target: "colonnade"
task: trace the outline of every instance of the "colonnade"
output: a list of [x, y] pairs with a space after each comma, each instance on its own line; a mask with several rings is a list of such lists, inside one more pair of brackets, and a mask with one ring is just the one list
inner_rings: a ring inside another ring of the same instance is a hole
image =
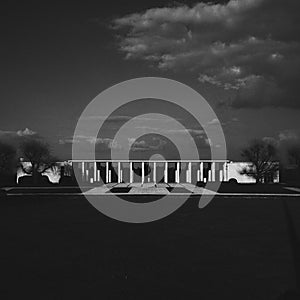
[[161, 182], [168, 183], [173, 182], [178, 183], [183, 182], [188, 183], [214, 181], [228, 181], [228, 169], [227, 167], [228, 161], [224, 160], [158, 160], [160, 161], [146, 160], [74, 160], [69, 162], [71, 162], [74, 169], [76, 164], [81, 174], [82, 181], [92, 183], [96, 183], [102, 181], [106, 183], [114, 182], [119, 183], [123, 182], [130, 183], [138, 182], [140, 183], [151, 182], [156, 183]]

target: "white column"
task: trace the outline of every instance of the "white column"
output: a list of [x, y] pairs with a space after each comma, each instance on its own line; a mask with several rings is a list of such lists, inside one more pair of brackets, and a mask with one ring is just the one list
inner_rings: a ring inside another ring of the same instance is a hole
[[165, 174], [164, 179], [166, 180], [164, 180], [166, 184], [168, 181], [168, 163], [166, 160], [165, 165]]
[[82, 179], [84, 179], [85, 173], [85, 166], [83, 161], [82, 163]]
[[109, 164], [110, 163], [106, 162], [106, 183], [110, 182], [109, 181]]
[[118, 183], [121, 183], [121, 164], [122, 163], [118, 162]]
[[146, 163], [142, 162], [142, 184], [144, 184], [145, 174], [145, 164]]
[[134, 163], [130, 162], [130, 167], [129, 165], [130, 173], [130, 183], [133, 183], [133, 164]]
[[111, 170], [109, 170], [108, 175], [108, 181], [111, 182]]
[[203, 181], [203, 176], [204, 178], [203, 173], [203, 162], [200, 162], [200, 181]]
[[100, 181], [100, 170], [97, 170], [97, 181]]
[[223, 180], [223, 170], [220, 170], [219, 173], [219, 181], [222, 182]]
[[89, 170], [86, 170], [86, 181], [89, 182]]
[[181, 163], [177, 162], [176, 173], [177, 179], [176, 177], [176, 182], [179, 183], [180, 181], [180, 164]]
[[94, 165], [94, 175], [93, 182], [96, 182], [97, 178], [97, 164], [95, 160]]
[[224, 174], [223, 178], [224, 176], [223, 180], [225, 181], [229, 180], [226, 178], [228, 177], [227, 174], [227, 162], [224, 162], [223, 167], [223, 174]]
[[215, 162], [212, 162], [211, 169], [212, 173], [211, 171], [212, 175], [211, 178], [214, 183], [215, 180], [215, 172], [216, 174], [215, 170], [216, 170], [215, 166]]
[[211, 170], [209, 170], [208, 173], [208, 180], [210, 183], [211, 180], [211, 176], [212, 178], [211, 174]]
[[187, 177], [189, 177], [189, 181], [187, 182], [191, 183], [192, 172], [191, 163], [190, 161], [188, 164], [188, 172], [189, 176]]
[[153, 182], [156, 183], [156, 162], [154, 162], [153, 165]]

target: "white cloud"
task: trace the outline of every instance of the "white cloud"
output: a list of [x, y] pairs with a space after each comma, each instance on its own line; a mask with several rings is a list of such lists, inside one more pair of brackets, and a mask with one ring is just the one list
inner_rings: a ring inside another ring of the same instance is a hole
[[211, 125], [220, 124], [219, 120], [216, 118], [212, 119], [212, 120], [208, 122], [208, 125]]
[[[131, 145], [131, 150], [134, 151], [144, 151], [157, 150], [161, 150], [167, 143], [164, 139], [156, 136], [154, 136], [150, 139], [144, 140], [135, 140]], [[131, 138], [130, 140], [132, 140]]]
[[28, 128], [23, 129], [25, 130], [19, 130], [17, 131], [17, 135], [22, 136], [30, 136], [38, 134], [34, 131]]
[[122, 149], [121, 145], [120, 145], [114, 140], [110, 138], [101, 138], [88, 136], [82, 135], [78, 135], [75, 137], [68, 137], [63, 139], [59, 139], [59, 144], [64, 145], [64, 144], [83, 143], [88, 143], [97, 145], [98, 149]]

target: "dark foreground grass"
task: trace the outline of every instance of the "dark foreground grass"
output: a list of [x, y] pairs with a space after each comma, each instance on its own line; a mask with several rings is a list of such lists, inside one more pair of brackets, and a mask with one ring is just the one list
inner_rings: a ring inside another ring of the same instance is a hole
[[279, 184], [256, 184], [248, 183], [240, 184], [236, 183], [222, 182], [222, 183], [218, 189], [218, 192], [223, 193], [247, 193], [278, 194], [294, 194], [299, 193], [299, 192], [287, 189], [285, 185]]
[[92, 189], [89, 187], [80, 189], [82, 188], [78, 187], [58, 187], [53, 186], [49, 187], [45, 187], [43, 188], [35, 187], [29, 187], [25, 188], [23, 187], [11, 188], [8, 192], [7, 190], [7, 194], [12, 194], [10, 193], [17, 194], [24, 194], [29, 193], [27, 194], [38, 193], [43, 193], [47, 194], [52, 193], [80, 193], [83, 191], [81, 190], [86, 191]]
[[276, 299], [283, 291], [296, 288], [293, 255], [282, 201], [287, 201], [297, 232], [300, 233], [300, 222], [298, 218], [300, 211], [300, 201], [293, 197], [286, 200], [278, 198], [233, 198], [217, 197], [204, 210], [197, 209], [198, 197], [191, 198], [185, 205], [172, 215], [162, 220], [146, 224], [129, 224], [115, 221], [99, 213], [82, 196], [56, 197], [10, 196], [0, 202], [0, 245], [1, 299], [219, 299]]

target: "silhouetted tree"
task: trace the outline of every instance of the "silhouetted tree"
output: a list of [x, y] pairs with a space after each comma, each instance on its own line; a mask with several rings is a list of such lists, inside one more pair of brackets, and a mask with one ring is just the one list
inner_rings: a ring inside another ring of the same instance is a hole
[[270, 175], [274, 174], [278, 169], [278, 163], [274, 162], [275, 157], [276, 159], [277, 149], [272, 143], [256, 139], [250, 142], [249, 146], [243, 149], [241, 154], [244, 159], [251, 163], [250, 165], [246, 167], [241, 170], [240, 174], [245, 174], [254, 178], [257, 183], [261, 182], [264, 177]]
[[1, 180], [0, 184], [3, 182], [7, 183], [8, 182], [13, 178], [16, 173], [16, 149], [12, 146], [8, 144], [1, 142], [0, 143], [0, 176]]
[[22, 142], [20, 148], [24, 161], [28, 161], [32, 164], [28, 167], [21, 165], [22, 170], [27, 174], [32, 175], [34, 182], [37, 183], [41, 177], [42, 173], [50, 169], [54, 169], [56, 165], [57, 159], [51, 155], [50, 147], [47, 143], [40, 140], [33, 139], [29, 139]]
[[296, 145], [290, 146], [288, 149], [288, 155], [290, 163], [295, 164], [300, 172], [300, 144], [298, 144]]
[[[150, 167], [149, 163], [145, 162], [144, 165], [144, 176], [148, 176], [149, 175], [151, 171], [151, 167]], [[137, 167], [133, 166], [133, 169], [134, 173], [141, 177], [142, 175], [142, 166], [141, 164]]]

